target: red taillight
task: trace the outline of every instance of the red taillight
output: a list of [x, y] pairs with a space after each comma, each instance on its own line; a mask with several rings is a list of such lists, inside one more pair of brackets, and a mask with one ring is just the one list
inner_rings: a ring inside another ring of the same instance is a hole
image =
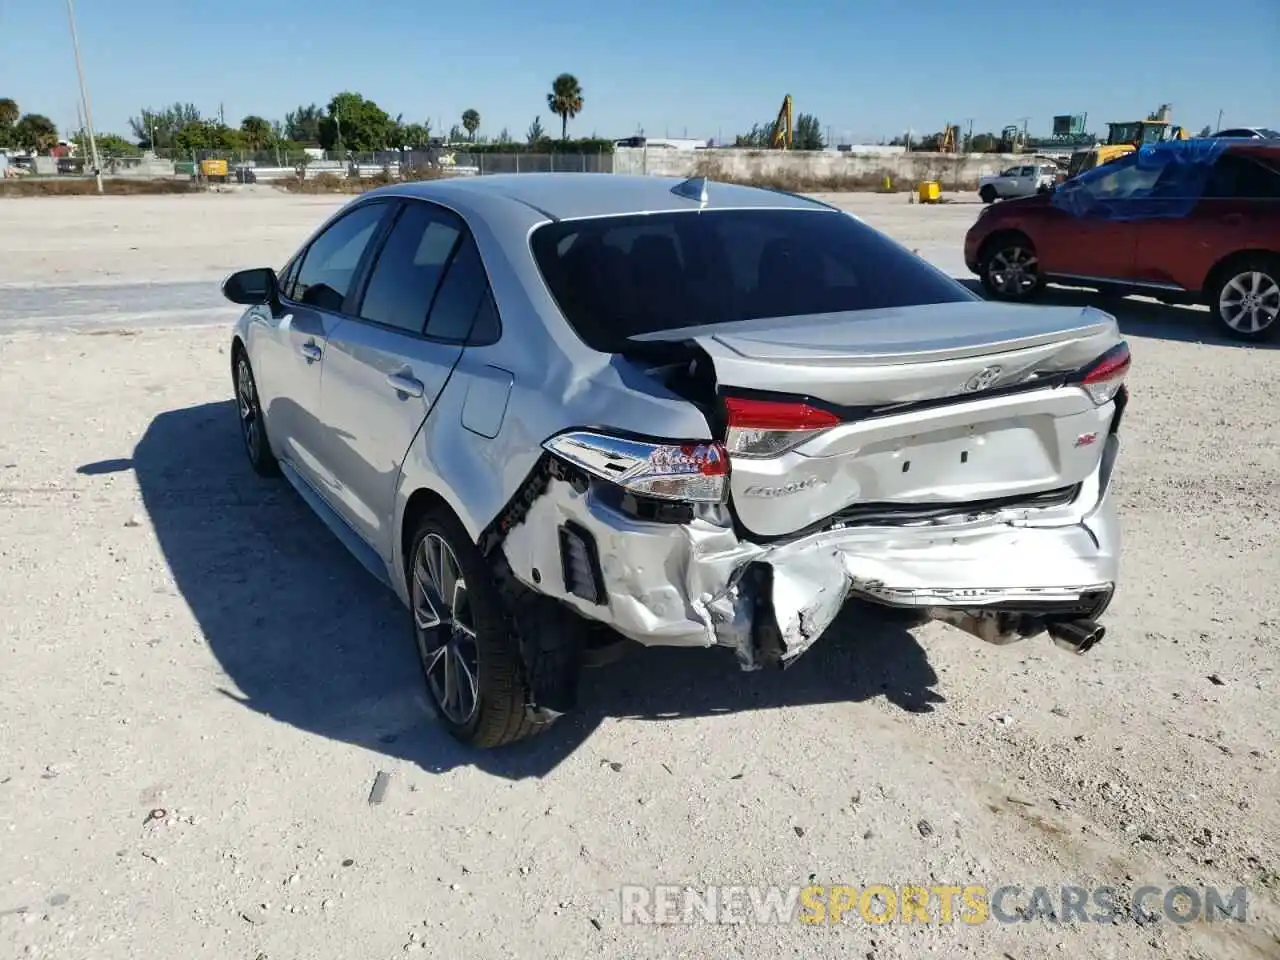
[[802, 430], [823, 429], [840, 424], [840, 418], [830, 412], [802, 402], [759, 400], [727, 396], [724, 401], [730, 427], [750, 428], [765, 430]]
[[1081, 384], [1091, 397], [1096, 405], [1102, 405], [1113, 399], [1123, 384], [1131, 365], [1131, 355], [1127, 344], [1123, 342], [1101, 356], [1085, 370]]
[[727, 396], [724, 400], [727, 423], [726, 447], [730, 454], [745, 457], [773, 457], [790, 450], [816, 434], [840, 424], [840, 417], [830, 412], [799, 401], [780, 401], [751, 399]]

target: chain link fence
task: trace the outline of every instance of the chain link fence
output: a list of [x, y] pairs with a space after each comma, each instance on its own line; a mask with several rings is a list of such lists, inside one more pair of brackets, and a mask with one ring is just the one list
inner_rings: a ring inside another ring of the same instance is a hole
[[431, 170], [454, 175], [482, 175], [560, 172], [613, 173], [613, 154], [604, 150], [591, 153], [475, 151], [445, 146], [424, 150], [334, 153], [273, 150], [249, 151], [189, 150], [161, 149], [156, 151], [157, 158], [173, 163], [175, 176], [196, 176], [206, 161], [225, 161], [231, 179], [242, 169], [254, 170], [254, 180], [267, 180], [298, 176], [309, 178], [322, 174], [340, 177], [400, 176], [401, 172]]

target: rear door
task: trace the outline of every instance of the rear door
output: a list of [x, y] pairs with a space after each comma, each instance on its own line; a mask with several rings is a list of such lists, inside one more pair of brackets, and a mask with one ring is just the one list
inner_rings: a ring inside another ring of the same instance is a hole
[[320, 471], [317, 451], [324, 433], [320, 417], [320, 392], [324, 353], [329, 335], [347, 313], [354, 285], [392, 205], [383, 201], [370, 201], [350, 209], [317, 236], [285, 273], [280, 306], [273, 316], [269, 327], [251, 344], [260, 396], [269, 430], [279, 454], [306, 479], [314, 484]]
[[1224, 257], [1236, 251], [1252, 249], [1274, 249], [1276, 224], [1280, 216], [1280, 172], [1257, 159], [1243, 154], [1223, 153], [1215, 162], [1200, 198], [1186, 217], [1153, 219], [1141, 223], [1136, 271], [1140, 280], [1199, 291], [1211, 269]]
[[326, 496], [349, 524], [384, 557], [390, 556], [394, 494], [400, 466], [410, 445], [453, 373], [488, 285], [476, 245], [462, 220], [450, 211], [421, 200], [405, 200], [371, 268], [354, 317], [338, 325], [330, 336], [322, 389], [322, 411], [330, 429], [324, 453]]

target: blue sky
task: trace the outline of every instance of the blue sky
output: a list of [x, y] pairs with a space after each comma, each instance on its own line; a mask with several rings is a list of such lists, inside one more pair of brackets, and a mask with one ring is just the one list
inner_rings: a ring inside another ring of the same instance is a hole
[[[838, 139], [941, 129], [942, 123], [974, 121], [974, 130], [995, 130], [1028, 116], [1031, 131], [1048, 133], [1053, 114], [1088, 112], [1091, 130], [1104, 132], [1106, 120], [1137, 118], [1163, 102], [1173, 103], [1175, 121], [1197, 130], [1223, 112], [1224, 123], [1280, 125], [1280, 0], [1076, 0], [1067, 3], [918, 0], [893, 5], [712, 0], [541, 4], [503, 0], [339, 2], [335, 0], [216, 0], [204, 4], [171, 0], [79, 0], [77, 20], [96, 128], [128, 135], [127, 119], [144, 107], [188, 100], [215, 117], [221, 103], [231, 124], [250, 112], [277, 119], [299, 103], [324, 102], [341, 89], [357, 90], [394, 114], [449, 127], [470, 106], [481, 112], [483, 133], [494, 135], [504, 126], [520, 138], [536, 114], [550, 131], [559, 127], [544, 105], [549, 82], [561, 70], [577, 74], [585, 91], [585, 111], [570, 127], [571, 135], [627, 136], [641, 126], [649, 136], [729, 137], [775, 114], [784, 93], [793, 94], [797, 112], [814, 112]], [[75, 123], [78, 94], [64, 2], [0, 0], [0, 93], [66, 127]]]

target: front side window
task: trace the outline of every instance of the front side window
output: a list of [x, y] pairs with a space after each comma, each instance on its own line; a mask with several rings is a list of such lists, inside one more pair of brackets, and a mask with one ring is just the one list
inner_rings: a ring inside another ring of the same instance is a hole
[[316, 238], [307, 250], [288, 294], [290, 299], [327, 311], [340, 312], [349, 292], [362, 257], [388, 208], [385, 203], [365, 203], [343, 216]]
[[842, 212], [824, 210], [759, 209], [664, 213], [562, 221], [539, 226], [531, 240], [534, 258], [565, 318], [587, 345], [607, 353], [622, 349], [628, 337], [666, 330], [763, 318], [842, 313], [976, 299], [967, 289], [866, 225]]
[[409, 202], [403, 206], [372, 269], [359, 310], [359, 318], [419, 334], [423, 332], [432, 301], [463, 230], [462, 222], [448, 211], [420, 202]]

